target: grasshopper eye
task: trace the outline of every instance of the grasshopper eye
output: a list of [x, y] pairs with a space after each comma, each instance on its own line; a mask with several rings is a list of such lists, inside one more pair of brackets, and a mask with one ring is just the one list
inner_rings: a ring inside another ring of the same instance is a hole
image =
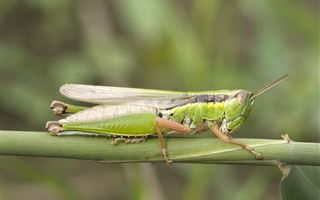
[[250, 94], [249, 93], [248, 91], [242, 91], [237, 94], [237, 99], [240, 105], [245, 105], [248, 99]]

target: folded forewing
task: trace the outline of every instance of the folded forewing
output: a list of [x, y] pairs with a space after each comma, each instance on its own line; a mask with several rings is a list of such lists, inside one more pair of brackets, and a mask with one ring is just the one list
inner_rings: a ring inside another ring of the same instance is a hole
[[115, 105], [120, 104], [137, 105], [155, 107], [161, 109], [165, 109], [193, 102], [195, 101], [195, 95], [190, 95], [185, 92], [168, 91], [160, 90], [144, 89], [130, 88], [118, 87], [100, 86], [77, 84], [67, 84], [60, 87], [60, 92], [65, 96], [71, 99], [83, 102], [98, 104], [110, 104]]

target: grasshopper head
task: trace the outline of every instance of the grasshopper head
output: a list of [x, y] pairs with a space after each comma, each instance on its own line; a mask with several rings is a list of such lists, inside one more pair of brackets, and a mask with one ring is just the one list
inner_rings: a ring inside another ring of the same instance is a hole
[[223, 121], [221, 126], [221, 130], [224, 132], [231, 133], [241, 127], [241, 126], [246, 120], [249, 116], [251, 111], [254, 104], [254, 98], [250, 98], [254, 96], [255, 95], [251, 92], [246, 90], [238, 90], [240, 91], [236, 91], [234, 95], [230, 96], [229, 98], [225, 103], [225, 117]]
[[284, 75], [278, 79], [268, 84], [264, 87], [254, 94], [252, 92], [245, 90], [237, 90], [233, 91], [231, 96], [226, 100], [225, 105], [225, 116], [220, 127], [221, 130], [226, 133], [231, 133], [241, 127], [249, 116], [253, 106], [255, 98], [259, 96], [285, 80], [287, 80], [288, 75]]

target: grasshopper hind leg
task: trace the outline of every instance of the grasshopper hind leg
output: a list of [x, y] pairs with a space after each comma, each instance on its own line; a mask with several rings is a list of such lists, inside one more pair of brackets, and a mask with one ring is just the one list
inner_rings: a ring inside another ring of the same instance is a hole
[[119, 143], [120, 142], [124, 142], [125, 144], [138, 143], [143, 142], [148, 138], [145, 136], [143, 137], [117, 137], [113, 138], [111, 144], [115, 144], [114, 145]]
[[65, 112], [67, 108], [67, 104], [66, 104], [63, 102], [54, 100], [50, 105], [50, 109], [52, 110], [54, 115], [62, 115], [64, 112], [65, 114]]
[[46, 128], [47, 128], [50, 134], [56, 136], [61, 135], [62, 130], [63, 132], [62, 124], [60, 122], [56, 121], [48, 121], [46, 124]]
[[54, 115], [58, 115], [59, 116], [65, 114], [73, 114], [78, 112], [87, 108], [87, 107], [73, 105], [65, 103], [61, 101], [58, 101], [54, 100], [50, 105], [50, 109], [52, 110]]
[[57, 121], [48, 121], [46, 124], [46, 128], [49, 132], [51, 135], [56, 136], [66, 136], [75, 135], [90, 136], [94, 137], [103, 136], [111, 137], [110, 135], [102, 134], [91, 133], [87, 132], [73, 131], [70, 130], [66, 131], [64, 130], [63, 125], [61, 122]]

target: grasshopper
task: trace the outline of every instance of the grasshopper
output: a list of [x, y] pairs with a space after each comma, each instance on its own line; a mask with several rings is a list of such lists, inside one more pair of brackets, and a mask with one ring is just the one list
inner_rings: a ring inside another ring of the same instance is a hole
[[253, 107], [256, 98], [263, 93], [287, 79], [288, 75], [285, 75], [280, 78], [272, 82], [264, 87], [255, 94], [247, 90], [240, 89], [236, 90], [202, 91], [204, 92], [184, 92], [129, 88], [75, 84], [65, 84], [60, 89], [61, 94], [71, 99], [83, 102], [99, 104], [89, 108], [67, 104], [59, 101], [53, 101], [50, 107], [56, 115], [60, 115], [67, 114], [65, 118], [58, 121], [48, 121], [46, 127], [51, 134], [56, 136], [69, 135], [101, 135], [108, 136], [113, 138], [113, 145], [121, 141], [127, 143], [137, 143], [145, 140], [149, 137], [156, 134], [160, 141], [161, 150], [164, 158], [167, 163], [173, 162], [168, 157], [166, 145], [163, 135], [172, 133], [179, 134], [194, 134], [209, 130], [215, 135], [226, 143], [237, 145], [254, 155], [256, 159], [263, 159], [262, 154], [246, 144], [241, 143], [231, 138], [230, 134], [239, 129], [246, 121]]

